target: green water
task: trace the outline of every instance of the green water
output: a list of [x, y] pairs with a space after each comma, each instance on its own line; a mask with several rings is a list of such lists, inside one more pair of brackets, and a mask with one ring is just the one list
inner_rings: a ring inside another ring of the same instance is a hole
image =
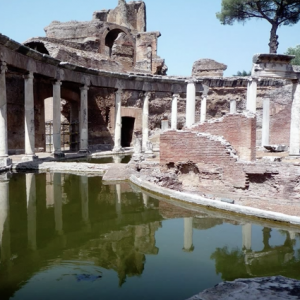
[[130, 155], [115, 155], [114, 157], [110, 156], [104, 157], [93, 157], [91, 156], [82, 158], [70, 159], [66, 160], [69, 162], [85, 162], [97, 164], [116, 163], [121, 163], [125, 164], [129, 163], [130, 160], [132, 156]]
[[207, 213], [199, 209], [195, 211], [161, 200], [154, 199], [128, 183], [116, 185], [103, 185], [100, 177], [90, 177], [61, 174], [13, 174], [9, 181], [0, 183], [0, 299], [65, 299], [162, 299], [183, 300], [222, 281], [243, 277], [281, 275], [300, 279], [300, 234], [294, 230], [285, 231], [279, 227], [275, 228], [268, 226], [226, 216], [216, 212]]

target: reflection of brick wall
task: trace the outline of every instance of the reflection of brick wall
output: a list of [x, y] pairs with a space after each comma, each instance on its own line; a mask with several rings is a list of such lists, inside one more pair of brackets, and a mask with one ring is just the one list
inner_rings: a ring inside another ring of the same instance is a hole
[[206, 122], [193, 127], [193, 131], [203, 132], [215, 135], [223, 136], [233, 147], [236, 150], [239, 157], [244, 160], [251, 161], [256, 159], [256, 116], [248, 117], [242, 114], [229, 114], [220, 119], [216, 120], [215, 122], [211, 123]]
[[165, 165], [171, 163], [177, 163], [181, 162], [184, 163], [189, 161], [197, 164], [200, 173], [204, 171], [210, 165], [210, 169], [217, 166], [217, 173], [220, 174], [222, 181], [239, 188], [244, 188], [246, 183], [246, 176], [243, 170], [243, 165], [236, 162], [236, 159], [230, 155], [228, 151], [231, 147], [226, 145], [220, 141], [211, 139], [210, 136], [199, 135], [195, 132], [185, 131], [178, 131], [172, 130], [161, 134], [160, 141], [160, 164]]

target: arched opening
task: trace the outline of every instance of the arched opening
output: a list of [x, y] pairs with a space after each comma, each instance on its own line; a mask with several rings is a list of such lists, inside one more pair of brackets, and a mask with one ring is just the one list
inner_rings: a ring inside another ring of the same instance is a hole
[[119, 29], [112, 29], [106, 36], [105, 41], [105, 45], [108, 49], [108, 54], [110, 58], [112, 53], [112, 48], [115, 41], [120, 33], [124, 31], [121, 30]]
[[29, 42], [31, 43], [26, 43], [25, 45], [30, 48], [35, 50], [41, 53], [49, 55], [49, 53], [47, 49], [46, 48], [43, 43], [39, 42]]
[[122, 121], [121, 138], [121, 146], [124, 147], [130, 147], [132, 140], [134, 128], [135, 118], [131, 117], [122, 117]]

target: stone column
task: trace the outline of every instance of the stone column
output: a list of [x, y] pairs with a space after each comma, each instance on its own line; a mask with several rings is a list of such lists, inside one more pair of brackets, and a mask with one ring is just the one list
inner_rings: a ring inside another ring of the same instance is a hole
[[201, 106], [200, 121], [201, 123], [205, 122], [206, 118], [207, 104], [207, 95], [203, 95], [201, 101]]
[[82, 219], [85, 224], [88, 224], [89, 222], [89, 202], [88, 183], [88, 177], [86, 176], [81, 176], [80, 178], [81, 184], [80, 188], [81, 192], [81, 203], [82, 215]]
[[122, 120], [121, 116], [122, 96], [122, 89], [118, 89], [115, 93], [115, 120], [114, 139], [114, 146], [113, 151], [115, 152], [119, 152], [123, 150], [121, 144], [121, 134]]
[[79, 152], [82, 153], [87, 153], [88, 151], [88, 90], [89, 88], [85, 85], [85, 86], [80, 88], [80, 96], [81, 94], [80, 101], [80, 122], [79, 126], [80, 138], [80, 148]]
[[189, 218], [184, 218], [184, 245], [183, 250], [186, 252], [191, 252], [194, 250], [193, 241], [193, 218], [191, 217]]
[[263, 100], [263, 110], [262, 129], [262, 142], [261, 147], [269, 145], [269, 132], [270, 114], [270, 100], [271, 99], [267, 98]]
[[61, 235], [63, 234], [63, 224], [62, 205], [62, 193], [61, 178], [61, 174], [59, 173], [54, 173], [53, 176], [53, 186], [54, 204], [55, 224], [55, 228], [58, 234]]
[[251, 250], [252, 231], [252, 227], [250, 223], [249, 223], [242, 225], [242, 246], [243, 250]]
[[178, 109], [178, 104], [179, 94], [173, 94], [172, 103], [171, 121], [171, 129], [175, 130], [177, 129], [177, 125]]
[[53, 138], [54, 156], [57, 157], [64, 157], [64, 153], [61, 150], [61, 83], [59, 80], [53, 83]]
[[300, 84], [298, 80], [297, 81], [293, 81], [293, 98], [291, 111], [291, 115], [290, 136], [290, 141], [289, 154], [292, 155], [299, 155], [300, 145]]
[[7, 103], [6, 84], [6, 79], [5, 74], [7, 70], [6, 63], [4, 62], [0, 62], [0, 159], [4, 159], [8, 157], [8, 150], [7, 129]]
[[32, 72], [28, 72], [30, 73], [24, 77], [24, 86], [25, 100], [24, 98], [25, 106], [25, 157], [23, 157], [23, 160], [33, 160], [37, 158], [35, 154], [35, 137], [34, 104], [34, 86], [33, 79], [34, 81], [34, 76]]
[[186, 106], [186, 127], [190, 128], [195, 122], [195, 102], [196, 88], [195, 83], [197, 82], [193, 79], [191, 79], [186, 81], [187, 83]]
[[26, 187], [27, 209], [27, 225], [28, 241], [28, 245], [29, 249], [34, 250], [36, 250], [36, 187], [35, 174], [31, 173], [27, 173], [26, 176]]
[[247, 92], [247, 98], [246, 109], [253, 113], [256, 113], [256, 106], [257, 88], [257, 80], [256, 78], [252, 78], [252, 79], [248, 81]]
[[9, 223], [8, 225], [9, 219], [9, 181], [7, 180], [1, 180], [0, 183], [0, 240], [1, 258], [1, 262], [8, 261], [10, 258], [10, 248], [9, 227]]
[[121, 201], [121, 186], [120, 184], [116, 184], [116, 212], [118, 216], [121, 216], [122, 212]]
[[237, 100], [233, 99], [231, 100], [230, 101], [230, 114], [235, 114], [236, 112], [236, 101]]
[[145, 207], [148, 207], [149, 196], [147, 194], [143, 193], [142, 196], [143, 194], [143, 202]]
[[148, 126], [149, 118], [149, 106], [150, 92], [145, 92], [144, 95], [143, 103], [143, 107], [142, 126], [142, 150], [144, 151], [148, 151], [147, 146], [149, 139], [149, 130]]

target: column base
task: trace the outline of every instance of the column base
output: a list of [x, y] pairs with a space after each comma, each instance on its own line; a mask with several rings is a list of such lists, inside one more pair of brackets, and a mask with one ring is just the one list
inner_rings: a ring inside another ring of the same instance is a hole
[[22, 161], [33, 161], [38, 159], [38, 156], [37, 156], [33, 154], [34, 155], [26, 155], [22, 157]]
[[53, 154], [54, 158], [64, 158], [65, 156], [66, 155], [62, 152], [54, 152]]
[[121, 147], [114, 147], [112, 151], [112, 152], [117, 153], [124, 153], [124, 149]]
[[87, 149], [81, 149], [83, 150], [79, 150], [78, 153], [79, 154], [88, 154], [91, 152]]
[[12, 165], [12, 159], [7, 156], [3, 156], [1, 157], [0, 155], [0, 168], [3, 167], [8, 167]]

